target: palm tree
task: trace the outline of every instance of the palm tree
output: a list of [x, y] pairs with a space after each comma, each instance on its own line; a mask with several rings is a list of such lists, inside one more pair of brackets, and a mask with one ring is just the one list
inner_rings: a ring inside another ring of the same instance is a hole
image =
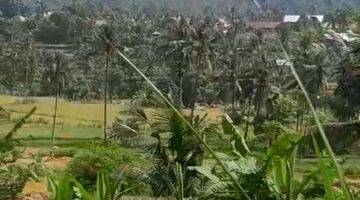
[[[329, 53], [329, 51], [325, 45], [321, 40], [324, 34], [327, 30], [326, 27], [319, 26], [306, 22], [299, 22], [295, 31], [291, 32], [286, 32], [287, 37], [283, 37], [282, 45], [293, 55], [292, 59], [294, 66], [298, 69], [299, 75], [309, 93], [312, 100], [316, 106], [323, 106], [318, 103], [320, 97], [325, 98], [325, 94], [321, 93], [321, 89], [327, 75], [330, 72], [333, 65]], [[285, 81], [283, 89], [295, 95], [298, 102], [299, 108], [297, 115], [297, 129], [302, 131], [304, 115], [308, 112], [309, 108], [301, 91], [299, 91], [296, 81], [290, 77], [291, 80], [285, 78]]]
[[191, 38], [192, 27], [184, 17], [180, 15], [180, 19], [176, 19], [175, 23], [169, 32], [166, 36], [166, 38], [169, 42], [159, 48], [161, 51], [165, 51], [164, 56], [164, 61], [169, 68], [170, 66], [170, 76], [174, 76], [172, 79], [178, 82], [179, 93], [178, 94], [178, 102], [180, 107], [183, 106], [183, 80], [187, 69], [189, 69], [191, 56], [191, 51], [190, 53], [192, 43]]
[[336, 99], [337, 102], [333, 102], [333, 107], [337, 114], [341, 119], [345, 119], [350, 121], [354, 119], [358, 120], [360, 113], [360, 103], [359, 99], [360, 95], [360, 88], [359, 86], [360, 80], [359, 76], [360, 72], [360, 61], [359, 57], [360, 53], [360, 45], [356, 43], [351, 45], [351, 49], [344, 57], [341, 61], [336, 73], [337, 77], [338, 86], [335, 91]]
[[108, 74], [111, 56], [112, 55], [114, 38], [114, 33], [111, 27], [109, 26], [104, 26], [103, 31], [100, 36], [103, 40], [105, 45], [105, 51], [106, 57], [105, 66], [105, 70], [104, 89], [104, 122], [103, 126], [104, 130], [104, 142], [106, 145], [107, 141], [107, 116], [108, 90]]
[[69, 85], [75, 82], [82, 73], [78, 69], [71, 61], [72, 60], [67, 59], [65, 55], [60, 52], [52, 53], [50, 52], [45, 55], [44, 66], [45, 67], [43, 72], [41, 75], [41, 94], [51, 94], [55, 96], [54, 108], [52, 130], [51, 134], [52, 144], [56, 143], [55, 142], [55, 132], [58, 108], [58, 103], [60, 95], [61, 90], [65, 88], [69, 87]]
[[58, 101], [60, 90], [59, 76], [60, 68], [60, 57], [61, 56], [57, 55], [55, 57], [55, 84], [56, 92], [55, 97], [54, 112], [53, 117], [52, 132], [51, 136], [52, 142], [53, 147], [55, 143], [55, 132], [56, 122], [58, 106]]
[[[157, 141], [157, 142], [152, 149], [153, 154], [156, 159], [154, 170], [149, 173], [149, 182], [151, 183], [152, 189], [156, 197], [163, 196], [174, 196], [180, 199], [181, 193], [173, 187], [181, 180], [185, 197], [195, 196], [197, 188], [199, 188], [201, 180], [199, 174], [193, 170], [189, 170], [189, 167], [193, 167], [202, 165], [204, 152], [203, 148], [187, 126], [185, 124], [174, 112], [170, 111], [158, 117], [160, 120], [153, 124], [154, 129], [156, 130], [152, 135]], [[206, 125], [204, 122], [204, 118], [196, 117], [187, 117], [189, 122], [200, 131], [204, 129]], [[169, 133], [170, 137], [166, 138], [162, 137], [163, 133]], [[176, 172], [179, 166], [182, 169], [180, 174]]]
[[[195, 106], [198, 99], [198, 89], [200, 84], [201, 78], [206, 78], [207, 72], [212, 71], [212, 64], [210, 59], [211, 53], [212, 53], [210, 49], [211, 41], [210, 35], [211, 33], [208, 29], [213, 27], [208, 27], [209, 25], [204, 21], [200, 20], [192, 33], [192, 38], [193, 42], [192, 49], [192, 57], [190, 66], [194, 69], [195, 77], [194, 83], [192, 88], [193, 92], [191, 104], [190, 106], [191, 110], [191, 116], [194, 116]], [[206, 77], [202, 77], [203, 74]]]

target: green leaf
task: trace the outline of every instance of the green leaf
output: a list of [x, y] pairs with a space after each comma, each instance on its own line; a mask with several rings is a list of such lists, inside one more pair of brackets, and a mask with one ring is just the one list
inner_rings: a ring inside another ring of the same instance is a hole
[[291, 157], [295, 147], [299, 144], [303, 136], [301, 134], [293, 133], [286, 133], [279, 136], [279, 137], [273, 145], [269, 148], [267, 152], [267, 156], [270, 158], [277, 156], [283, 158], [287, 158], [287, 159]]
[[191, 166], [187, 168], [190, 170], [195, 170], [206, 177], [213, 182], [216, 183], [220, 181], [220, 179], [215, 175], [211, 172], [211, 168], [204, 166]]
[[231, 118], [226, 114], [224, 115], [223, 116], [222, 123], [223, 133], [227, 135], [233, 135], [235, 131], [233, 126], [233, 122]]
[[287, 167], [286, 160], [281, 158], [276, 158], [278, 159], [274, 159], [273, 158], [271, 167], [272, 175], [273, 177], [275, 182], [278, 187], [284, 189], [287, 184]]
[[227, 135], [231, 135], [232, 136], [231, 143], [233, 150], [234, 154], [240, 156], [245, 156], [250, 154], [251, 153], [248, 147], [244, 138], [244, 134], [241, 132], [240, 128], [234, 125], [232, 119], [226, 114], [224, 115], [223, 116], [222, 125], [223, 129], [223, 133]]
[[231, 142], [233, 149], [233, 150], [237, 155], [237, 152], [239, 152], [241, 156], [246, 156], [250, 154], [251, 154], [250, 150], [247, 145], [243, 136], [239, 132], [239, 130], [236, 130], [234, 134], [234, 137], [232, 142]]

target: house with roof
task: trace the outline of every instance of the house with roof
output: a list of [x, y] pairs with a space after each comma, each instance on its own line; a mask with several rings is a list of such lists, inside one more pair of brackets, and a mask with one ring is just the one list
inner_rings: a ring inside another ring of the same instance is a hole
[[110, 24], [112, 22], [110, 20], [102, 19], [97, 19], [95, 22], [95, 26], [101, 27], [102, 26]]
[[248, 25], [251, 28], [258, 30], [266, 30], [270, 31], [275, 29], [282, 24], [282, 22], [266, 21], [251, 21], [253, 22], [248, 22], [247, 26]]
[[253, 30], [261, 32], [263, 37], [269, 39], [273, 39], [277, 37], [278, 35], [278, 30], [282, 28], [282, 26], [283, 22], [279, 21], [250, 21], [252, 22], [247, 22], [247, 26]]
[[325, 16], [323, 15], [307, 15], [303, 16], [299, 15], [285, 15], [283, 19], [283, 22], [286, 23], [297, 23], [300, 19], [305, 18], [307, 20], [316, 21], [320, 23], [323, 23]]
[[291, 25], [296, 23], [303, 19], [305, 21], [318, 25], [324, 22], [325, 16], [323, 15], [286, 15], [283, 17], [283, 21], [255, 21], [247, 22], [247, 26], [252, 29], [254, 30], [261, 31], [266, 38], [275, 38], [278, 34], [278, 30], [288, 29]]
[[306, 15], [306, 18], [309, 20], [316, 21], [320, 23], [323, 23], [324, 21], [325, 16], [323, 15]]
[[298, 22], [301, 17], [300, 15], [285, 15], [283, 19], [283, 22], [286, 23], [294, 23]]

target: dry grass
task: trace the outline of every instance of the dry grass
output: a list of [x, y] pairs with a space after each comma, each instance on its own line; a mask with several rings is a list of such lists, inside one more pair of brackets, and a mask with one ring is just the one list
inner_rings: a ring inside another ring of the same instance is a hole
[[16, 98], [12, 96], [0, 95], [0, 106], [10, 104], [15, 103]]

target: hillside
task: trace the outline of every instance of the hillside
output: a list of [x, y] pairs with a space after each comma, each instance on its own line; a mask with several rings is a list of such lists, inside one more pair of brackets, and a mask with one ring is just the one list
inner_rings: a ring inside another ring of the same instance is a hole
[[262, 1], [266, 3], [264, 4], [280, 6], [286, 12], [291, 13], [295, 13], [299, 14], [306, 13], [312, 14], [321, 13], [325, 13], [337, 10], [338, 9], [344, 9], [358, 7], [360, 6], [360, 1], [356, 0], [264, 0]]
[[[360, 7], [360, 1], [356, 0], [258, 0], [259, 3], [265, 7], [269, 6], [281, 8], [282, 11], [290, 13], [322, 13], [336, 10], [337, 9], [345, 9], [351, 7]], [[106, 0], [106, 3], [113, 6], [130, 6], [133, 2], [137, 2], [141, 5], [156, 5], [161, 6], [165, 5], [176, 8], [180, 8], [184, 10], [190, 11], [200, 11], [209, 6], [217, 8], [221, 8], [227, 6], [234, 6], [240, 8], [247, 8], [256, 9], [252, 0], [179, 0], [135, 0], [137, 1], [129, 0]], [[71, 2], [70, 0], [59, 1], [53, 0], [46, 0], [50, 7], [57, 8], [61, 8], [63, 4]], [[91, 0], [98, 3], [99, 3], [104, 1], [95, 0]]]

